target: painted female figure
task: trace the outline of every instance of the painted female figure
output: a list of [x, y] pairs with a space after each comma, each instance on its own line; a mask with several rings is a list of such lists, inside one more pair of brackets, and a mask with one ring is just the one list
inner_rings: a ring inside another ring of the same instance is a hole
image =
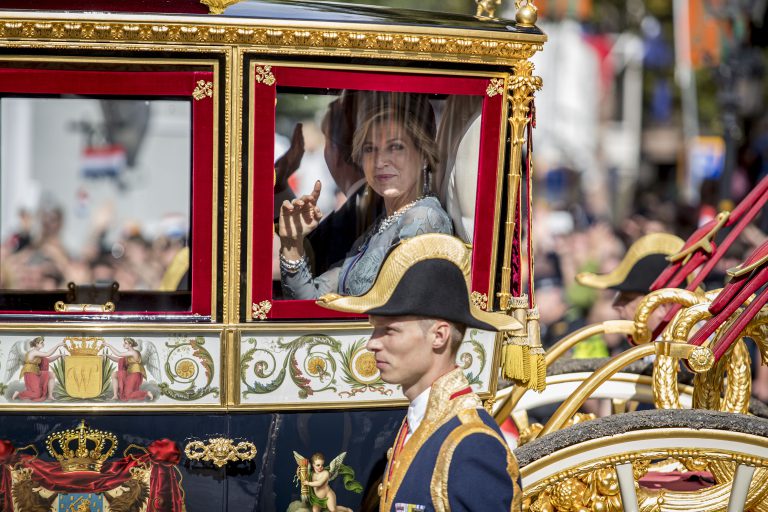
[[146, 373], [145, 366], [142, 361], [142, 356], [138, 349], [138, 344], [133, 338], [125, 337], [123, 343], [124, 352], [119, 351], [110, 345], [105, 345], [112, 353], [107, 355], [108, 358], [116, 362], [118, 367], [117, 372], [112, 375], [113, 400], [127, 401], [148, 400], [152, 400], [153, 396], [151, 392], [140, 389], [142, 384], [146, 378]]
[[62, 354], [53, 354], [61, 347], [65, 345], [63, 341], [56, 344], [48, 351], [43, 351], [44, 338], [40, 336], [32, 340], [24, 354], [22, 362], [20, 378], [24, 381], [25, 390], [14, 392], [12, 399], [17, 399], [37, 401], [53, 400], [54, 374], [49, 369], [49, 364], [60, 358]]

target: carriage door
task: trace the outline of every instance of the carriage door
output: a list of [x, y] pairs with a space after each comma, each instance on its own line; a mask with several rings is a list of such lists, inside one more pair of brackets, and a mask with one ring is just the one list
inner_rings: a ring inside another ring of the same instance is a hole
[[[226, 481], [215, 439], [229, 437], [225, 402], [224, 347], [226, 336], [221, 323], [219, 253], [214, 248], [222, 237], [215, 205], [221, 201], [219, 132], [221, 59], [201, 52], [155, 62], [149, 54], [138, 57], [115, 50], [107, 56], [79, 57], [4, 55], [0, 61], [0, 383], [0, 497], [3, 510], [122, 510], [183, 511], [226, 511]], [[257, 448], [238, 451], [244, 458]]]

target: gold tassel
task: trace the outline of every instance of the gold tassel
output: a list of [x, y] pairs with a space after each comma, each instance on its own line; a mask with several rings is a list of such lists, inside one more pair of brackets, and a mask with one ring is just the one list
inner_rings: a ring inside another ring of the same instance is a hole
[[525, 361], [527, 358], [524, 352], [524, 347], [520, 344], [518, 336], [512, 336], [505, 340], [505, 344], [502, 351], [502, 373], [505, 378], [512, 380], [519, 380], [523, 378], [525, 374]]
[[[522, 366], [522, 370], [521, 374], [518, 378], [523, 382], [527, 382], [530, 378], [531, 374], [531, 360], [529, 347], [525, 345], [520, 345]], [[524, 337], [521, 342], [526, 343], [527, 341]]]
[[528, 344], [530, 352], [531, 364], [527, 388], [542, 392], [546, 387], [546, 370], [545, 353], [542, 346], [540, 337], [539, 316], [538, 309], [535, 307], [527, 311], [527, 328]]
[[538, 381], [536, 390], [540, 392], [544, 391], [546, 388], [546, 378], [547, 374], [546, 367], [546, 362], [543, 354], [539, 356], [538, 363]]
[[529, 379], [530, 373], [530, 360], [528, 348], [528, 338], [525, 327], [526, 325], [526, 310], [528, 303], [527, 296], [524, 295], [520, 297], [512, 297], [510, 304], [510, 308], [507, 312], [518, 320], [524, 328], [518, 330], [504, 333], [501, 363], [502, 376], [507, 379], [514, 381], [518, 385], [524, 384]]

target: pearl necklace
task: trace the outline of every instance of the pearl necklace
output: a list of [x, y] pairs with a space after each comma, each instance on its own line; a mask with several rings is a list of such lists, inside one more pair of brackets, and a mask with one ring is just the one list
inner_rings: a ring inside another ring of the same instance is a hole
[[394, 223], [405, 213], [410, 209], [417, 203], [428, 196], [422, 195], [413, 201], [405, 205], [394, 212], [390, 215], [383, 219], [382, 219], [376, 232], [377, 235], [382, 233]]

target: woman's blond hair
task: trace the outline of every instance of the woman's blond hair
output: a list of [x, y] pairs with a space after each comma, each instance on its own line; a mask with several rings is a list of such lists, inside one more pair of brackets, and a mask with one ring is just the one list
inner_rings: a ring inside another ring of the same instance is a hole
[[404, 130], [426, 162], [428, 171], [432, 172], [437, 169], [438, 157], [438, 147], [436, 141], [436, 133], [434, 112], [427, 98], [405, 95], [401, 97], [397, 96], [379, 110], [370, 111], [354, 135], [352, 147], [352, 159], [358, 165], [362, 166], [363, 148], [374, 126], [387, 121], [398, 123]]

